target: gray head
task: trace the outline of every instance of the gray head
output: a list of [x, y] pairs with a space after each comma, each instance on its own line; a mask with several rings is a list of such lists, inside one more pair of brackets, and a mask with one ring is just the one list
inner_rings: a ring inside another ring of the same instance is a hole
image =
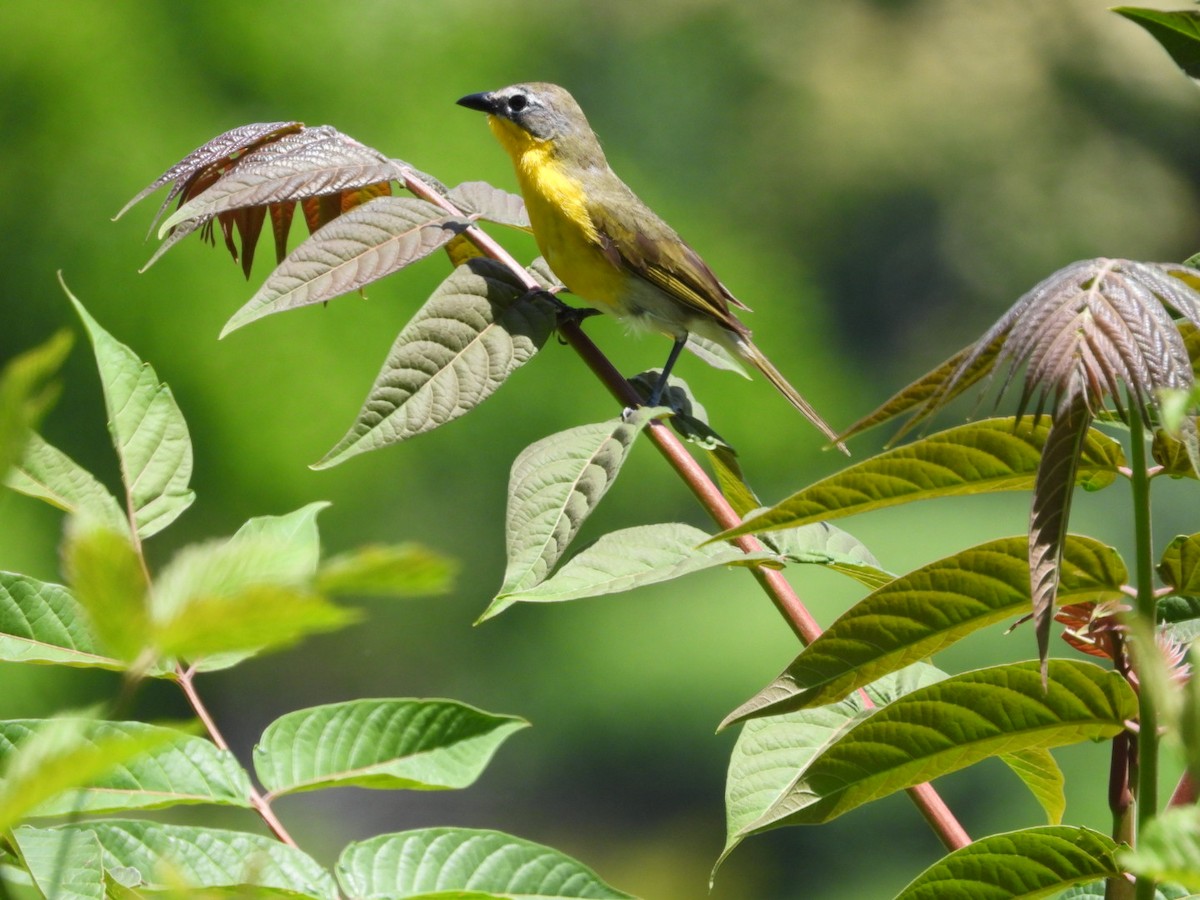
[[540, 81], [514, 85], [490, 92], [469, 95], [457, 101], [459, 105], [510, 121], [538, 140], [555, 140], [566, 134], [591, 137], [591, 130], [581, 109], [569, 92], [557, 85]]

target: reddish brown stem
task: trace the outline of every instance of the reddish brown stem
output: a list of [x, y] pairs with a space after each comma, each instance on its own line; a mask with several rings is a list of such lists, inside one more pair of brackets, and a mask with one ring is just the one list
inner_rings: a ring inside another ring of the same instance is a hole
[[[210, 738], [217, 747], [226, 752], [231, 752], [227, 742], [195, 688], [193, 672], [177, 666], [176, 672], [178, 682], [194, 712], [205, 728]], [[298, 846], [282, 823], [276, 816], [268, 800], [251, 784], [248, 798], [251, 805], [275, 836], [282, 842], [293, 847]]]
[[[741, 523], [740, 518], [705, 471], [665, 423], [655, 420], [645, 429], [651, 440], [721, 529], [729, 529]], [[562, 319], [558, 331], [622, 406], [627, 408], [640, 405], [643, 401], [630, 384], [583, 331], [576, 320]], [[820, 635], [821, 629], [780, 570], [752, 567], [751, 571], [785, 620], [803, 644], [808, 645]], [[906, 791], [947, 849], [958, 849], [970, 843], [970, 837], [931, 785], [922, 783]], [[497, 242], [477, 227], [471, 226], [465, 233], [482, 252], [510, 267], [515, 275], [531, 290], [542, 289], [529, 273]], [[401, 174], [406, 186], [413, 193], [457, 215], [463, 214], [440, 194], [402, 168]], [[735, 538], [734, 543], [745, 552], [760, 552], [765, 548], [753, 535]]]

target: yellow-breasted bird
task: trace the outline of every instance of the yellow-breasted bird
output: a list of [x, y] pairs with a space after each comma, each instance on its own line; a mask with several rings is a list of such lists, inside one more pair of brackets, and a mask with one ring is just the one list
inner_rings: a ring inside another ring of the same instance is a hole
[[466, 96], [457, 101], [462, 106], [487, 113], [491, 130], [512, 159], [538, 247], [554, 273], [572, 293], [594, 307], [624, 320], [665, 334], [676, 341], [650, 400], [655, 405], [670, 371], [690, 333], [705, 337], [755, 366], [805, 416], [844, 451], [834, 432], [751, 341], [749, 329], [731, 312], [731, 306], [749, 309], [727, 290], [703, 260], [610, 169], [597, 138], [575, 99], [560, 85], [533, 82]]

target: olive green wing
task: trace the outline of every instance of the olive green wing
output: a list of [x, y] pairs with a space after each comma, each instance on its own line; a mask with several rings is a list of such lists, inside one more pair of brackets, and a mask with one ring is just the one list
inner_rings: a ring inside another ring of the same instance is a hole
[[750, 309], [727, 290], [700, 256], [621, 182], [619, 188], [605, 193], [590, 191], [588, 211], [605, 253], [614, 264], [626, 268], [698, 312], [712, 317], [733, 330], [741, 332], [746, 329], [730, 311], [730, 304], [743, 309]]

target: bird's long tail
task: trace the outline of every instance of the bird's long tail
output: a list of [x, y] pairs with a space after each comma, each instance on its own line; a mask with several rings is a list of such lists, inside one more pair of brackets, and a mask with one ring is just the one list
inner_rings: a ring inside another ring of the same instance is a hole
[[828, 437], [839, 450], [849, 455], [848, 449], [835, 432], [786, 379], [766, 356], [747, 338], [739, 336], [735, 346], [741, 356], [756, 367], [786, 399], [823, 433]]

